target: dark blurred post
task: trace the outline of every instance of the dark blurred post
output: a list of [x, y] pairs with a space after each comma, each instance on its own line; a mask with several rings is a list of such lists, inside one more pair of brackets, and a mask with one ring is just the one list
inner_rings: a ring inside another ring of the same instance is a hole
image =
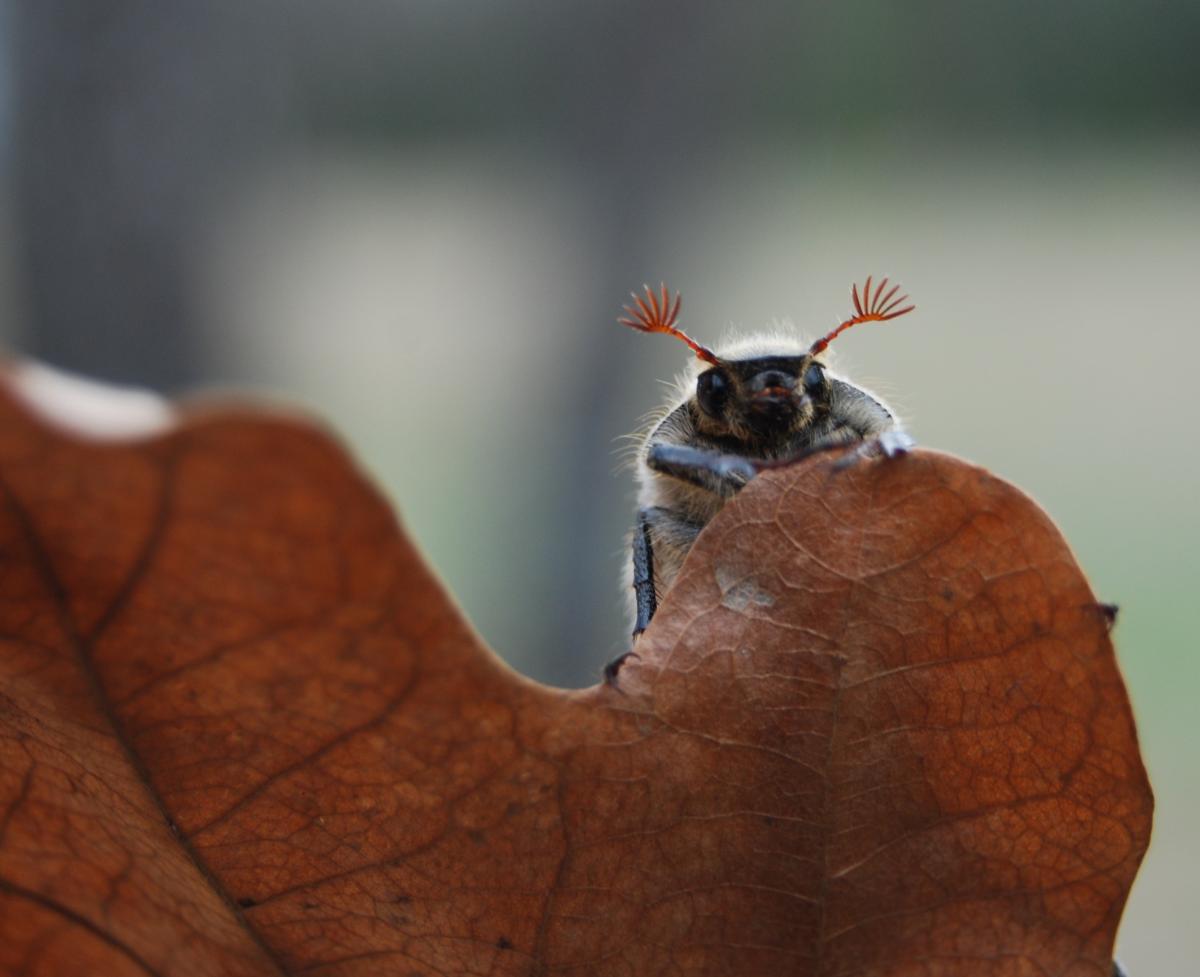
[[[612, 432], [629, 407], [613, 402], [613, 378], [625, 360], [617, 315], [631, 288], [671, 275], [672, 269], [650, 264], [652, 255], [660, 255], [660, 202], [691, 163], [707, 156], [721, 135], [712, 127], [712, 105], [734, 88], [744, 17], [733, 8], [710, 11], [679, 0], [649, 4], [625, 0], [576, 8], [570, 38], [561, 36], [562, 25], [549, 22], [540, 48], [556, 59], [556, 89], [572, 100], [559, 103], [554, 129], [564, 141], [562, 148], [591, 191], [591, 224], [602, 263], [592, 281], [597, 292], [579, 298], [588, 324], [582, 357], [587, 366], [573, 395], [583, 406], [570, 439], [561, 448], [565, 476], [560, 551], [549, 556], [562, 598], [555, 602], [543, 647], [585, 649], [586, 661], [559, 659], [546, 662], [546, 677], [571, 685], [595, 681], [602, 658], [628, 649], [629, 636], [616, 613], [618, 575], [604, 558], [622, 545], [606, 533], [611, 521], [597, 516], [616, 505], [634, 522], [629, 476], [613, 477]], [[660, 391], [651, 386], [636, 413], [655, 407]], [[607, 651], [595, 645], [611, 636]]]
[[223, 192], [280, 139], [286, 100], [282, 52], [271, 36], [271, 3], [162, 3], [157, 0], [40, 0], [13, 4], [9, 11], [15, 94], [13, 185], [19, 289], [25, 302], [24, 349], [54, 364], [105, 378], [170, 389], [187, 385], [202, 374], [191, 269], [194, 252]]

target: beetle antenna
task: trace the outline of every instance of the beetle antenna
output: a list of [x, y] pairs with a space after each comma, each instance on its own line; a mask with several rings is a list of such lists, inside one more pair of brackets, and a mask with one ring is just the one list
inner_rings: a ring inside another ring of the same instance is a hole
[[679, 339], [689, 346], [701, 360], [714, 364], [720, 363], [717, 356], [708, 348], [696, 342], [676, 326], [681, 304], [681, 296], [677, 292], [672, 303], [666, 285], [660, 282], [660, 293], [656, 294], [648, 285], [644, 285], [645, 298], [633, 293], [634, 306], [627, 305], [622, 308], [628, 317], [617, 318], [621, 324], [646, 333], [664, 333]]
[[871, 293], [871, 276], [868, 276], [862, 290], [861, 301], [857, 285], [852, 283], [852, 298], [855, 314], [841, 323], [825, 336], [813, 343], [809, 351], [809, 355], [816, 355], [824, 351], [827, 347], [840, 333], [860, 323], [872, 321], [887, 321], [906, 314], [914, 310], [917, 306], [911, 304], [901, 308], [902, 304], [910, 300], [906, 294], [897, 295], [900, 285], [894, 285], [884, 293], [890, 280], [885, 277], [878, 285], [873, 295]]

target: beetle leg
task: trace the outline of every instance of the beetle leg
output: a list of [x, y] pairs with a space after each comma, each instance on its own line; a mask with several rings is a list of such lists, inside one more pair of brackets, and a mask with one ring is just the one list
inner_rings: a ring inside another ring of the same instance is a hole
[[758, 471], [753, 463], [742, 456], [698, 449], [689, 446], [658, 443], [651, 445], [646, 456], [646, 464], [653, 470], [685, 481], [726, 498], [733, 497]]
[[606, 664], [603, 670], [604, 684], [616, 689], [618, 673], [628, 658], [639, 658], [636, 652], [630, 651], [616, 657]]
[[836, 462], [834, 468], [839, 471], [853, 465], [862, 460], [881, 456], [887, 459], [893, 459], [907, 454], [917, 444], [910, 434], [899, 428], [893, 428], [866, 439], [855, 449]]
[[[632, 544], [633, 586], [636, 603], [636, 615], [633, 636], [635, 642], [648, 626], [657, 609], [657, 600], [655, 589], [653, 555], [653, 546], [650, 536], [650, 525], [657, 508], [647, 508], [639, 511]], [[637, 655], [631, 651], [614, 658], [603, 669], [605, 685], [614, 686], [621, 667], [628, 658]]]
[[634, 533], [632, 549], [633, 573], [633, 586], [636, 602], [636, 614], [633, 637], [635, 641], [649, 624], [657, 609], [654, 575], [653, 548], [650, 536], [651, 509], [643, 509], [638, 512], [637, 527]]

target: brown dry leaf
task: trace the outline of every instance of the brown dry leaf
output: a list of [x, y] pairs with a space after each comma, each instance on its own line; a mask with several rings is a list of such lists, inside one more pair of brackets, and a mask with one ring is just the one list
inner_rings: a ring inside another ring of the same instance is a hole
[[158, 436], [118, 444], [66, 436], [5, 395], [0, 406], [0, 970], [9, 975], [207, 975], [926, 975], [1107, 977], [1114, 931], [1149, 833], [1152, 803], [1104, 617], [1064, 542], [1042, 511], [1012, 487], [967, 463], [929, 452], [834, 473], [829, 458], [762, 476], [709, 527], [615, 690], [564, 692], [522, 680], [481, 645], [397, 527], [387, 506], [325, 435], [303, 423], [245, 410], [194, 414]]

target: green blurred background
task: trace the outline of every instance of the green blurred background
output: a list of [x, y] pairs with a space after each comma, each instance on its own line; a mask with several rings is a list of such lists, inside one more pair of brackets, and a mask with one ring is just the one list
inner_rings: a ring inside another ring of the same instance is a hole
[[680, 345], [623, 331], [613, 320], [629, 288], [663, 278], [685, 294], [684, 324], [703, 341], [784, 318], [810, 334], [838, 320], [852, 279], [887, 272], [906, 286], [920, 310], [893, 325], [856, 330], [837, 344], [840, 367], [893, 399], [920, 441], [988, 465], [1037, 497], [1063, 527], [1102, 598], [1122, 605], [1116, 635], [1159, 801], [1155, 841], [1126, 914], [1119, 948], [1134, 977], [1196, 974], [1200, 937], [1194, 893], [1200, 872], [1196, 608], [1200, 481], [1193, 368], [1200, 358], [1200, 5], [1194, 0], [972, 3], [958, 2], [704, 5], [623, 0], [414, 2], [11, 0], [0, 5], [0, 338], [11, 348], [99, 378], [174, 391], [239, 388], [285, 398], [330, 418], [396, 503], [409, 527], [485, 638], [519, 669], [554, 684], [586, 685], [627, 640], [619, 575], [634, 494], [619, 446], [687, 358]]

